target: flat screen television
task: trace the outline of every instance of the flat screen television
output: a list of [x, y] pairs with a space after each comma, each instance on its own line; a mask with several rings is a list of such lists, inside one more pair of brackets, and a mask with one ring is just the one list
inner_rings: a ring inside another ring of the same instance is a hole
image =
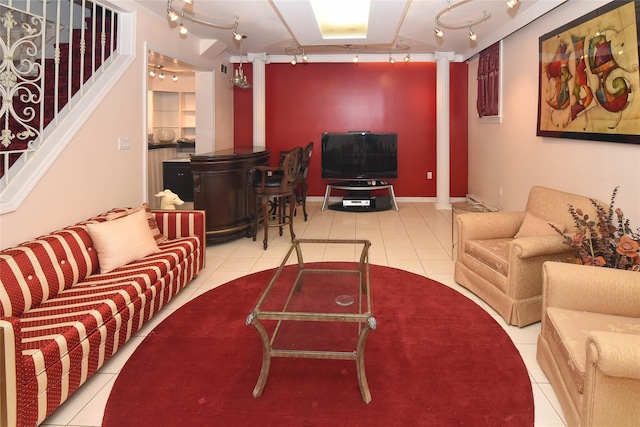
[[357, 132], [331, 133], [326, 132], [322, 134], [321, 151], [321, 174], [323, 179], [348, 180], [382, 180], [397, 179], [398, 172], [397, 161], [397, 133]]

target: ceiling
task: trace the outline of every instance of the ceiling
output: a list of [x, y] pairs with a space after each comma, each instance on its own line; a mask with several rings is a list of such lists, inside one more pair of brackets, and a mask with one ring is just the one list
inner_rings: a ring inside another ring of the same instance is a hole
[[[273, 61], [289, 61], [285, 55], [291, 53], [292, 47], [303, 46], [311, 62], [320, 60], [322, 55], [347, 53], [346, 45], [350, 45], [350, 55], [357, 48], [360, 56], [376, 53], [388, 55], [390, 50], [413, 55], [432, 54], [437, 51], [457, 53], [465, 60], [568, 0], [522, 0], [512, 9], [508, 7], [505, 0], [410, 0], [371, 0], [369, 26], [366, 39], [353, 39], [323, 40], [313, 15], [310, 0], [193, 0], [193, 5], [189, 5], [183, 0], [172, 0], [172, 6], [179, 11], [185, 8], [184, 23], [190, 31], [186, 36], [179, 35], [177, 27], [181, 21], [172, 22], [166, 21], [168, 26], [175, 27], [176, 37], [189, 37], [193, 35], [205, 39], [214, 39], [226, 45], [226, 51], [231, 55], [239, 55], [241, 46], [232, 36], [234, 22], [238, 16], [238, 32], [247, 36], [242, 43], [244, 53], [267, 53]], [[167, 13], [167, 2], [162, 0], [134, 0], [141, 6], [166, 19]], [[196, 18], [218, 24], [227, 28], [217, 28], [193, 22], [189, 18], [193, 10]], [[446, 33], [440, 39], [435, 35], [436, 17], [440, 17], [438, 26]], [[478, 37], [476, 41], [469, 40], [469, 21]]]

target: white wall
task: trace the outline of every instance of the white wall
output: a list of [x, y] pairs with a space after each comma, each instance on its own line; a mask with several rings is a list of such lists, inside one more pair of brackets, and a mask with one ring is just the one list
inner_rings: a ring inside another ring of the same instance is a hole
[[[640, 145], [592, 141], [536, 137], [537, 120], [539, 37], [609, 2], [572, 0], [515, 33], [503, 41], [503, 98], [502, 124], [485, 124], [478, 119], [475, 107], [477, 96], [477, 57], [469, 60], [469, 193], [486, 202], [499, 206], [504, 210], [523, 210], [530, 188], [534, 185], [541, 185], [600, 199], [608, 202], [614, 187], [620, 186], [616, 203], [630, 220], [633, 228], [640, 227]], [[498, 193], [501, 186], [502, 196]]]
[[[170, 29], [164, 19], [152, 15], [132, 2], [119, 1], [119, 7], [129, 8], [137, 13], [136, 59], [114, 88], [17, 210], [0, 216], [0, 248], [6, 248], [119, 206], [134, 206], [143, 203], [147, 199], [146, 178], [146, 109], [147, 80], [146, 57], [149, 48], [196, 66], [202, 70], [220, 70], [219, 60], [200, 55], [200, 41], [193, 37], [180, 38], [176, 29]], [[131, 150], [117, 151], [118, 137], [131, 137]], [[217, 105], [216, 109], [232, 111], [231, 98], [216, 99], [216, 103], [225, 101], [226, 105]]]

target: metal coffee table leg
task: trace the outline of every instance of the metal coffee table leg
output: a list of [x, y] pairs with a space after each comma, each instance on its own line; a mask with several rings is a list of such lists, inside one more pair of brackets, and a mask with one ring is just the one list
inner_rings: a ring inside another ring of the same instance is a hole
[[357, 345], [356, 356], [356, 363], [358, 382], [363, 401], [368, 404], [372, 400], [366, 376], [364, 357], [364, 351], [367, 338], [371, 330], [376, 329], [376, 321], [374, 317], [369, 317], [364, 327], [360, 332]]
[[261, 338], [263, 350], [262, 366], [258, 380], [252, 394], [255, 399], [261, 395], [267, 380], [270, 368], [271, 359], [270, 344], [268, 333], [264, 327], [257, 319], [253, 312], [247, 317], [246, 324], [248, 325], [253, 324], [257, 330]]

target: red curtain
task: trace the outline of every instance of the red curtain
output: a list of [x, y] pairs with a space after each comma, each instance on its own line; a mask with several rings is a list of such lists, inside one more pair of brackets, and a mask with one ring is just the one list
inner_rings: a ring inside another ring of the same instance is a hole
[[480, 52], [479, 56], [478, 73], [477, 77], [478, 83], [478, 88], [477, 109], [479, 117], [488, 116], [498, 116], [499, 75], [500, 67], [500, 44], [499, 42]]

